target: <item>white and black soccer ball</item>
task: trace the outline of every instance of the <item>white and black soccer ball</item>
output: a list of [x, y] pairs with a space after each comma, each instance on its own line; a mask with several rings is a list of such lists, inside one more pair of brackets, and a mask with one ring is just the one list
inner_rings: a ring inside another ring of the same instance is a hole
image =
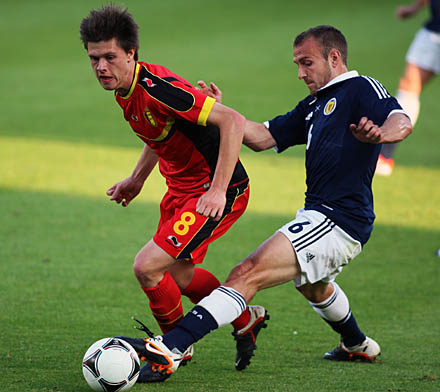
[[82, 364], [82, 368], [85, 379], [91, 388], [96, 391], [113, 392], [125, 391], [131, 388], [136, 382], [139, 375], [140, 365], [138, 355], [131, 345], [121, 339], [111, 337], [98, 340], [89, 347], [84, 356]]

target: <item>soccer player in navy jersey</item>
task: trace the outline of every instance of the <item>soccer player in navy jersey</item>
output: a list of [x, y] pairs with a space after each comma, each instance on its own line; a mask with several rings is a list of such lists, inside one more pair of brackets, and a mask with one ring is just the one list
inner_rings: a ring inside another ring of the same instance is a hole
[[[138, 27], [131, 14], [121, 6], [110, 5], [91, 12], [81, 23], [80, 34], [96, 77], [103, 88], [114, 92], [117, 103], [121, 106], [125, 118], [135, 133], [144, 143], [144, 148], [131, 175], [108, 189], [109, 198], [125, 207], [139, 194], [152, 170], [158, 164], [160, 172], [165, 178], [168, 189], [160, 204], [160, 221], [155, 235], [135, 256], [134, 273], [149, 301], [150, 308], [163, 333], [171, 331], [184, 315], [180, 295], [186, 296], [196, 304], [220, 285], [220, 281], [210, 272], [195, 265], [202, 263], [210, 243], [224, 234], [245, 211], [249, 196], [249, 182], [247, 174], [238, 157], [242, 142], [245, 120], [242, 115], [216, 101], [167, 68], [138, 60]], [[255, 349], [255, 338], [269, 316], [263, 306], [251, 306], [232, 322], [237, 348], [237, 370], [242, 370], [248, 365]], [[152, 372], [148, 363], [141, 370], [138, 382], [162, 382], [167, 376]], [[136, 349], [138, 345], [145, 346], [143, 339], [123, 337]], [[184, 361], [192, 358], [192, 347], [188, 346], [184, 354]]]
[[[340, 336], [340, 345], [324, 354], [324, 358], [339, 361], [362, 360], [373, 361], [380, 353], [380, 346], [360, 329], [351, 310], [347, 296], [334, 280], [344, 266], [360, 253], [372, 232], [374, 217], [371, 184], [382, 143], [394, 143], [402, 140], [412, 132], [411, 122], [398, 103], [377, 80], [347, 69], [347, 43], [343, 34], [332, 26], [317, 26], [298, 35], [294, 42], [293, 60], [298, 67], [298, 77], [306, 83], [310, 94], [291, 111], [262, 124], [247, 120], [243, 142], [253, 150], [258, 151], [274, 148], [279, 153], [294, 145], [306, 145], [306, 158], [307, 188], [304, 208], [297, 212], [296, 218], [282, 227], [232, 270], [224, 284], [200, 301], [179, 323], [175, 329], [164, 335], [148, 339], [143, 353], [156, 371], [167, 373], [176, 371], [187, 347], [210, 332], [230, 322], [240, 315], [257, 291], [291, 281], [319, 315]], [[210, 89], [201, 81], [202, 90], [219, 99], [222, 93], [212, 84]]]
[[[405, 69], [399, 83], [396, 98], [409, 116], [414, 127], [418, 119], [420, 107], [420, 96], [424, 87], [435, 75], [440, 73], [440, 0], [417, 0], [408, 5], [398, 7], [396, 13], [397, 17], [404, 20], [414, 15], [426, 6], [430, 5], [430, 18], [417, 33], [408, 50], [406, 57], [406, 64]], [[377, 163], [376, 174], [386, 176], [391, 175], [394, 167], [394, 155], [397, 144], [388, 144], [383, 146]]]

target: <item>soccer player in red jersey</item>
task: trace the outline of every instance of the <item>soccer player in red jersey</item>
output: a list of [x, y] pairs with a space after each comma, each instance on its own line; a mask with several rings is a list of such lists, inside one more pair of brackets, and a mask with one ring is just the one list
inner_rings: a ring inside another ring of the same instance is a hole
[[[243, 138], [245, 118], [234, 110], [219, 103], [202, 93], [183, 78], [162, 66], [138, 61], [138, 26], [125, 8], [112, 5], [91, 12], [81, 23], [80, 35], [96, 76], [103, 89], [115, 91], [115, 97], [132, 129], [145, 145], [131, 176], [107, 189], [110, 199], [125, 207], [139, 194], [146, 180], [156, 165], [165, 178], [168, 189], [160, 205], [161, 216], [156, 234], [135, 256], [134, 273], [149, 301], [150, 307], [163, 333], [171, 331], [183, 316], [181, 294], [186, 296], [196, 304], [220, 285], [219, 280], [211, 273], [194, 265], [202, 263], [209, 244], [227, 231], [246, 209], [249, 196], [248, 176], [238, 157]], [[255, 349], [255, 338], [268, 316], [262, 306], [250, 306], [232, 323], [237, 344], [236, 368], [241, 371], [248, 365]], [[138, 382], [162, 381], [162, 376], [154, 372], [147, 364], [142, 370]], [[130, 339], [131, 345], [145, 344], [142, 339]], [[192, 355], [192, 349], [185, 354], [188, 360]]]

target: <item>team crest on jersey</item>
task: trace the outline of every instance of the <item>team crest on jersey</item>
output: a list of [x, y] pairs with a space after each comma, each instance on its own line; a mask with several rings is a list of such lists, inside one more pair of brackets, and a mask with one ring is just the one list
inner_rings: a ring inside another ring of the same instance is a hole
[[331, 98], [327, 103], [324, 109], [324, 113], [325, 115], [329, 115], [335, 110], [336, 106], [336, 98]]

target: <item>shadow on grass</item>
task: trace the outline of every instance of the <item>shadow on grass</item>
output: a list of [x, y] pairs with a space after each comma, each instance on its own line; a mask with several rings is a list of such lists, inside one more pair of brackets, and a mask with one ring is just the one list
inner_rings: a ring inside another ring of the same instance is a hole
[[[2, 282], [0, 290], [2, 337], [0, 365], [4, 372], [4, 387], [9, 391], [87, 391], [80, 368], [82, 355], [92, 342], [102, 337], [122, 334], [133, 335], [131, 316], [135, 315], [158, 331], [147, 305], [147, 301], [137, 284], [131, 270], [132, 260], [139, 248], [153, 236], [158, 220], [158, 205], [139, 203], [124, 208], [105, 202], [85, 198], [0, 189], [1, 241], [0, 253]], [[379, 386], [391, 388], [395, 385], [413, 390], [430, 390], [439, 384], [432, 370], [439, 355], [434, 352], [436, 335], [432, 327], [440, 322], [434, 299], [440, 296], [438, 281], [440, 260], [433, 255], [438, 246], [439, 231], [377, 225], [365, 251], [346, 268], [338, 280], [346, 291], [362, 325], [385, 345], [384, 366], [364, 367], [343, 366], [347, 390], [374, 376], [364, 390], [377, 390]], [[259, 343], [259, 352], [250, 369], [240, 374], [233, 370], [234, 349], [229, 328], [221, 329], [198, 344], [200, 351], [193, 363], [167, 384], [167, 391], [177, 391], [192, 384], [194, 390], [221, 390], [219, 379], [231, 379], [238, 390], [317, 390], [324, 379], [333, 388], [338, 388], [334, 372], [343, 371], [320, 360], [321, 352], [337, 342], [335, 334], [321, 322], [290, 284], [257, 293], [254, 303], [260, 303], [269, 309], [272, 317], [270, 326]], [[204, 266], [223, 280], [231, 268], [292, 216], [276, 217], [260, 214], [246, 213], [229, 232], [210, 247]], [[391, 356], [399, 357], [403, 338], [410, 355], [398, 361]], [[160, 386], [149, 386], [149, 390], [159, 390]], [[189, 302], [184, 302], [185, 310], [191, 308]]]

